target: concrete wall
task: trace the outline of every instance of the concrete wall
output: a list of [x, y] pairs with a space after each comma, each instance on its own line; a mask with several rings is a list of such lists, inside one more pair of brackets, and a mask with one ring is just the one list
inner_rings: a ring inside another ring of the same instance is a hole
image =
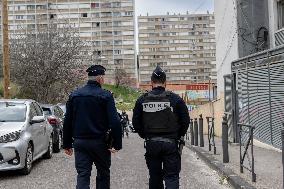
[[191, 119], [198, 118], [201, 113], [204, 119], [204, 134], [208, 134], [208, 126], [207, 122], [206, 117], [214, 117], [215, 119], [215, 135], [221, 137], [222, 133], [222, 118], [224, 114], [224, 102], [223, 98], [213, 102], [202, 105], [199, 108], [192, 111], [189, 113]]
[[221, 97], [224, 92], [224, 81], [223, 76], [231, 73], [231, 62], [238, 59], [238, 44], [237, 23], [236, 4], [235, 0], [215, 0], [215, 7], [216, 39], [216, 59], [217, 77], [218, 97]]
[[277, 21], [277, 0], [268, 0], [268, 5], [269, 21], [269, 35], [271, 48], [276, 47], [275, 43], [275, 39], [274, 35], [277, 30], [278, 30]]
[[269, 39], [264, 43], [264, 31], [268, 32], [269, 30], [268, 2], [268, 0], [249, 0], [251, 1], [243, 0], [237, 0], [237, 13], [239, 33], [239, 38], [238, 36], [239, 44], [238, 42], [239, 48], [239, 56], [244, 57], [257, 52], [268, 49], [270, 48], [270, 44]]

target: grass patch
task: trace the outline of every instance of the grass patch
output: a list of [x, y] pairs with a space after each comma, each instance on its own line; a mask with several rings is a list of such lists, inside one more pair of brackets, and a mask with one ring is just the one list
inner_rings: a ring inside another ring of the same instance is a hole
[[[19, 87], [13, 83], [11, 83], [10, 86], [11, 87], [10, 92], [11, 98], [14, 99], [12, 98], [17, 98], [19, 94]], [[4, 95], [3, 82], [4, 81], [0, 80], [0, 98], [3, 98]]]
[[120, 110], [124, 110], [128, 111], [133, 109], [135, 105], [136, 100], [142, 95], [142, 92], [129, 87], [121, 86], [117, 87], [113, 85], [106, 84], [102, 87], [112, 92], [113, 92], [116, 103], [117, 108]]

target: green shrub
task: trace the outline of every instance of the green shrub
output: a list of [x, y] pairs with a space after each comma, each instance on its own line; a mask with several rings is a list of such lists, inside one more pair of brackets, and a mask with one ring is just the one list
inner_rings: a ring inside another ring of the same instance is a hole
[[[19, 86], [18, 86], [13, 83], [12, 82], [10, 86], [11, 86], [10, 92], [11, 98], [19, 98], [19, 93], [20, 89], [19, 91]], [[3, 81], [0, 81], [0, 98], [3, 98], [4, 96], [4, 94]]]
[[113, 92], [114, 97], [116, 101], [116, 105], [118, 109], [128, 111], [133, 109], [136, 101], [141, 95], [142, 94], [141, 92], [129, 87], [121, 86], [116, 87], [115, 85], [104, 84], [103, 88]]

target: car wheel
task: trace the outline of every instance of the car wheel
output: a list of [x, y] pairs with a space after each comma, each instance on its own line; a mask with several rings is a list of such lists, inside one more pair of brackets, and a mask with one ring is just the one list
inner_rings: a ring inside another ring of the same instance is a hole
[[30, 142], [28, 145], [28, 146], [26, 154], [25, 162], [25, 166], [21, 171], [22, 174], [27, 175], [31, 172], [32, 168], [33, 156], [33, 148]]
[[52, 157], [53, 149], [53, 143], [52, 136], [51, 134], [49, 141], [48, 151], [43, 155], [43, 158], [48, 159], [50, 159]]
[[57, 141], [54, 145], [54, 148], [53, 149], [55, 153], [59, 153], [62, 145], [62, 136], [60, 133]]

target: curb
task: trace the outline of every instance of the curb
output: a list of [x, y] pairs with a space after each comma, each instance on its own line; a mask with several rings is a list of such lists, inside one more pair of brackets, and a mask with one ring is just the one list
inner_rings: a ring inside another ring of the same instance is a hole
[[187, 147], [194, 152], [210, 167], [216, 171], [223, 176], [227, 178], [229, 183], [236, 189], [256, 189], [255, 187], [250, 184], [245, 180], [236, 174], [230, 169], [226, 167], [225, 166], [224, 164], [215, 158], [211, 154], [204, 150], [198, 147], [195, 147], [191, 145], [187, 142], [185, 142]]

